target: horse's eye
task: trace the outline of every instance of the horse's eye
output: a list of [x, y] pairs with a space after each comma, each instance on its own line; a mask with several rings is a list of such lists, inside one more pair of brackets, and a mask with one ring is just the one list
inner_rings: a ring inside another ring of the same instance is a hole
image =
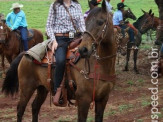
[[100, 27], [102, 24], [103, 26], [104, 20], [97, 20], [97, 23]]

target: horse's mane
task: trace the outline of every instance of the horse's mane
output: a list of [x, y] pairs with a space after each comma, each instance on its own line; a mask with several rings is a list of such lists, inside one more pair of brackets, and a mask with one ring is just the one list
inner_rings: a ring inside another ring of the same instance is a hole
[[90, 20], [88, 19], [92, 17], [96, 14], [97, 14], [102, 11], [102, 8], [98, 7], [93, 9], [92, 9], [89, 14], [86, 20]]
[[145, 15], [144, 13], [143, 15], [138, 18], [136, 22], [133, 23], [134, 27], [138, 28], [138, 25], [140, 21]]

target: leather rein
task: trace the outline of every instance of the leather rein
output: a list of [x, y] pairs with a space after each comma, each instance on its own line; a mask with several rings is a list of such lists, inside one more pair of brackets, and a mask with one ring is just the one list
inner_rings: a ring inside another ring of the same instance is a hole
[[[108, 24], [108, 13], [107, 15], [107, 19], [100, 33], [100, 36], [96, 39], [93, 34], [90, 33], [92, 32], [86, 31], [85, 30], [84, 34], [88, 34], [93, 40], [92, 47], [92, 49], [89, 54], [91, 55], [92, 53], [93, 58], [94, 56], [96, 60], [95, 59], [95, 64], [96, 66], [98, 62], [97, 61], [102, 60], [109, 59], [107, 58], [112, 58], [116, 56], [116, 54], [110, 55], [104, 57], [100, 57], [97, 53], [98, 53], [98, 51], [97, 47], [100, 46], [100, 45], [103, 40], [105, 36], [107, 31], [106, 31]], [[109, 76], [107, 75], [109, 74], [103, 75], [105, 74], [98, 74], [98, 78], [97, 78], [96, 73], [97, 72], [90, 73], [90, 65], [89, 58], [85, 58], [85, 65], [84, 70], [82, 69], [80, 69], [70, 61], [69, 63], [79, 72], [83, 75], [84, 75], [85, 79], [95, 79], [93, 78], [98, 79], [105, 81], [113, 81], [116, 77], [115, 75]], [[96, 40], [100, 40], [99, 42]], [[94, 75], [95, 73], [96, 75]]]

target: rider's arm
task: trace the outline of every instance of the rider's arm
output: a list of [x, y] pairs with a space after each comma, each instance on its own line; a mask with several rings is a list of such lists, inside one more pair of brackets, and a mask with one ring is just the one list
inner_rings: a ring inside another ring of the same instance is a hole
[[11, 14], [9, 13], [6, 18], [6, 22], [7, 26], [11, 28], [12, 26], [10, 22], [11, 18]]
[[54, 27], [55, 17], [53, 8], [53, 4], [51, 4], [49, 11], [49, 13], [46, 26], [46, 31], [48, 36], [50, 37], [51, 41], [55, 41], [56, 40], [53, 29]]

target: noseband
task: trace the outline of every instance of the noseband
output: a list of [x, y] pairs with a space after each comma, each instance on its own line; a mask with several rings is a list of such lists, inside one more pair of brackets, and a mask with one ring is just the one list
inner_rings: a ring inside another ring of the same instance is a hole
[[[96, 38], [95, 37], [92, 33], [91, 35], [91, 32], [87, 31], [84, 32], [84, 34], [88, 34], [93, 40], [94, 42], [92, 44], [92, 48], [90, 52], [89, 53], [90, 56], [93, 52], [94, 53], [93, 56], [97, 59], [95, 60], [100, 60], [114, 57], [115, 56], [117, 55], [115, 54], [110, 56], [102, 57], [101, 57], [97, 54], [98, 50], [97, 52], [97, 47], [100, 46], [101, 43], [106, 35], [107, 30], [106, 32], [107, 29], [108, 23], [109, 25], [108, 16], [109, 16], [107, 12], [107, 18], [105, 23], [101, 31], [100, 32], [100, 36]], [[97, 41], [100, 40], [99, 42]]]

